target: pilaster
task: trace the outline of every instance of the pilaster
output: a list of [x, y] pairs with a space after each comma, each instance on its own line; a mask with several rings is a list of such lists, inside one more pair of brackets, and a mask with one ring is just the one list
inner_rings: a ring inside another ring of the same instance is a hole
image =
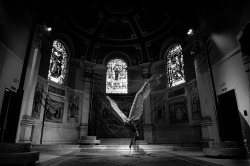
[[31, 66], [27, 69], [26, 78], [25, 76], [24, 92], [20, 116], [20, 127], [18, 128], [16, 140], [22, 143], [22, 142], [29, 143], [31, 142], [30, 137], [31, 139], [32, 127], [33, 123], [34, 125], [34, 121], [31, 116], [32, 112], [34, 98], [35, 88], [37, 83], [38, 73], [40, 65], [41, 53], [40, 51], [42, 43], [43, 35], [43, 26], [38, 26], [36, 39], [35, 37], [34, 42], [34, 48], [32, 52], [29, 61], [29, 65], [27, 66]]
[[93, 72], [93, 68], [95, 65], [95, 63], [90, 62], [86, 61], [82, 61], [81, 64], [84, 74], [84, 92], [82, 112], [81, 123], [79, 127], [79, 142], [82, 136], [88, 136], [89, 130], [89, 125], [91, 118], [91, 114], [90, 112], [92, 108], [92, 102], [91, 104], [92, 99], [93, 83], [93, 78], [91, 78]]

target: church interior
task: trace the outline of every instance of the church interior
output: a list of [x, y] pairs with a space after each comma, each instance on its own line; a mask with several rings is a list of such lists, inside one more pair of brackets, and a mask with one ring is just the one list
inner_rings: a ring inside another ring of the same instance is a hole
[[[146, 156], [148, 161], [156, 165], [150, 154], [156, 153], [154, 157], [160, 160], [159, 165], [172, 161], [162, 161], [164, 156], [158, 157], [163, 151], [166, 158], [174, 158], [176, 163], [190, 165], [237, 165], [236, 159], [244, 165], [250, 164], [250, 27], [250, 0], [235, 1], [216, 0], [165, 1], [99, 0], [71, 1], [28, 0], [16, 1], [0, 1], [0, 163], [8, 165], [17, 164], [20, 160], [24, 164], [47, 165], [69, 165], [80, 165], [72, 156], [85, 156], [85, 160], [91, 160], [87, 156], [91, 152], [103, 152], [105, 157], [111, 151], [117, 155], [133, 151], [141, 159]], [[200, 153], [203, 159], [181, 159], [185, 154]], [[137, 165], [128, 155], [118, 156], [131, 159], [119, 165]], [[49, 151], [61, 153], [52, 159], [44, 157]], [[63, 162], [62, 155], [71, 154], [67, 161]], [[131, 131], [134, 126], [136, 130], [136, 135]], [[131, 149], [130, 144], [138, 148]]]

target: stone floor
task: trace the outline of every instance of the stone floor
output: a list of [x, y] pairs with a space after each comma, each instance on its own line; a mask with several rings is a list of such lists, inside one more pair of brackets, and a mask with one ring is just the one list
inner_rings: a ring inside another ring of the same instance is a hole
[[115, 152], [113, 151], [97, 151], [76, 150], [72, 151], [61, 151], [41, 152], [39, 161], [35, 164], [38, 166], [85, 166], [202, 166], [246, 166], [250, 166], [250, 157], [246, 155], [246, 158], [236, 159], [225, 159], [211, 158], [205, 157], [201, 151], [158, 151], [144, 152], [124, 151]]

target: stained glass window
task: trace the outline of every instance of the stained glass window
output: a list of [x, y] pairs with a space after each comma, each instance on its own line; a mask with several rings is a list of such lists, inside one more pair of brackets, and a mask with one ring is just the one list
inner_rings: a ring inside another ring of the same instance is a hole
[[176, 44], [172, 46], [167, 53], [166, 57], [167, 61], [167, 79], [168, 87], [171, 87], [176, 86], [180, 84], [185, 83], [184, 74], [184, 64], [183, 59], [182, 48], [180, 44]]
[[126, 62], [125, 62], [121, 59], [112, 59], [107, 63], [107, 67], [106, 80], [106, 93], [127, 93], [127, 66]]
[[60, 42], [56, 40], [54, 40], [52, 50], [50, 61], [49, 71], [48, 75], [48, 79], [52, 81], [60, 84], [64, 84], [65, 82], [66, 73], [67, 61], [67, 53], [65, 48], [63, 44]]

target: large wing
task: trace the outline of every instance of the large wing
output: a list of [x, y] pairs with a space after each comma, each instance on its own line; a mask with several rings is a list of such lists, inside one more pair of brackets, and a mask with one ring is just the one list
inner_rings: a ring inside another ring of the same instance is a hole
[[148, 81], [146, 81], [142, 87], [137, 93], [135, 97], [131, 108], [130, 111], [128, 119], [129, 121], [134, 120], [139, 120], [143, 111], [143, 104], [144, 100], [149, 94], [151, 90], [157, 86], [160, 82], [159, 80], [162, 75], [156, 74], [157, 75], [153, 75]]
[[115, 101], [113, 100], [108, 96], [107, 97], [107, 98], [110, 102], [111, 106], [114, 110], [124, 123], [125, 123], [129, 120], [128, 119], [124, 114], [119, 108]]

